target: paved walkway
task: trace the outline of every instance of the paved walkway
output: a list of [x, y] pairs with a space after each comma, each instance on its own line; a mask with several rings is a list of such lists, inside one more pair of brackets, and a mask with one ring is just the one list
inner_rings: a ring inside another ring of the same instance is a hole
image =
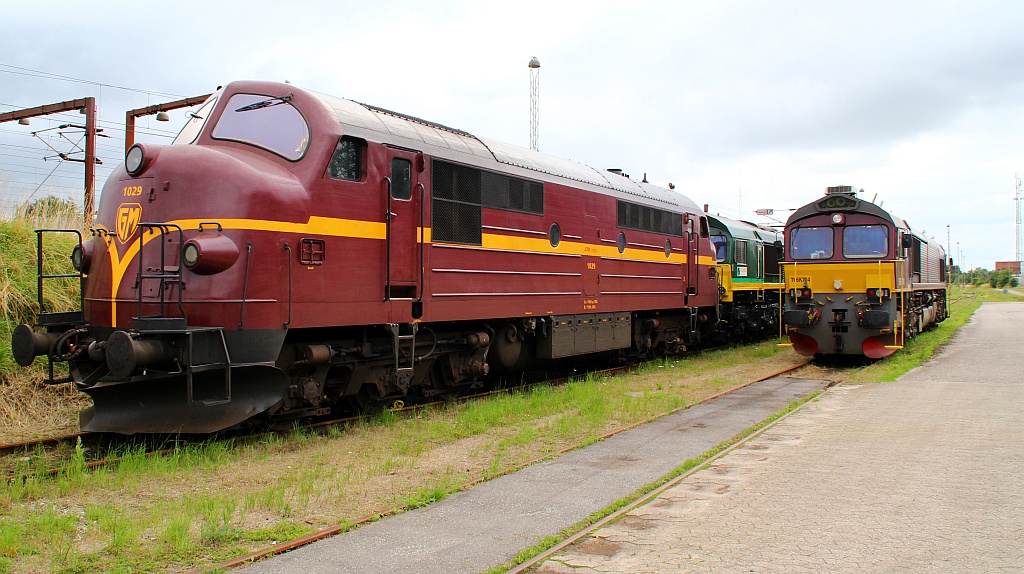
[[241, 571], [249, 573], [293, 573], [310, 574], [323, 572], [410, 573], [479, 572], [505, 563], [521, 551], [602, 509], [672, 471], [688, 459], [701, 454], [786, 407], [791, 402], [825, 386], [826, 381], [778, 377], [745, 388], [580, 449], [480, 485], [425, 508], [407, 512], [260, 562]]
[[659, 497], [543, 563], [537, 573], [682, 572], [1024, 572], [1024, 303], [985, 303], [940, 356], [893, 383], [838, 387]]

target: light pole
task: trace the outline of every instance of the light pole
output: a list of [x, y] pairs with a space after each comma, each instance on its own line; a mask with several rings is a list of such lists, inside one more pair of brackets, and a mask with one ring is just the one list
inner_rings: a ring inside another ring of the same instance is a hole
[[538, 151], [539, 113], [539, 75], [540, 63], [538, 58], [532, 57], [528, 64], [530, 70], [531, 88], [531, 98], [530, 149]]
[[[950, 249], [951, 245], [950, 238], [950, 224], [947, 224], [947, 248], [945, 257], [945, 261], [943, 261], [943, 268], [951, 260], [952, 254]], [[953, 267], [950, 265], [947, 272], [951, 273]], [[951, 280], [947, 277], [947, 281]]]
[[963, 266], [960, 250], [960, 243], [958, 240], [957, 245], [957, 259], [956, 259], [961, 282], [962, 284]]

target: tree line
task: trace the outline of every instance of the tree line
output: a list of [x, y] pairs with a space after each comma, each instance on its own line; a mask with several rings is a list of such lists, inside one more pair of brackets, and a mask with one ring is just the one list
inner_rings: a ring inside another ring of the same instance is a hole
[[1019, 286], [1019, 281], [1010, 269], [1006, 269], [991, 271], [981, 268], [977, 268], [967, 271], [961, 272], [958, 266], [953, 266], [951, 271], [950, 278], [952, 284], [967, 284], [977, 286], [988, 284], [994, 288], [1012, 288]]

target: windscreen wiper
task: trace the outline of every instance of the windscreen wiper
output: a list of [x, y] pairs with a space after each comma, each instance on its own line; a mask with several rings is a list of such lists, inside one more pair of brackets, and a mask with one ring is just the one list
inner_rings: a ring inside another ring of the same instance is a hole
[[242, 112], [251, 111], [264, 108], [278, 105], [289, 102], [292, 98], [292, 94], [286, 94], [288, 95], [277, 97], [272, 97], [268, 99], [256, 102], [236, 109], [235, 112]]

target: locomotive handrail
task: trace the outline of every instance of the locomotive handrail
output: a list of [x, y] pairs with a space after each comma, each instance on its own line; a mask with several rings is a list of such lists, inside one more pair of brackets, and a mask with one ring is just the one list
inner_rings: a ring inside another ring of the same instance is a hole
[[288, 267], [288, 296], [287, 319], [282, 328], [288, 328], [292, 319], [292, 301], [293, 297], [292, 286], [292, 250], [289, 243], [285, 242], [284, 247], [288, 254], [287, 269]]
[[384, 301], [391, 300], [391, 243], [392, 239], [391, 228], [391, 219], [393, 215], [392, 208], [392, 181], [389, 176], [385, 176], [382, 181], [387, 184], [386, 195], [387, 198], [385, 220], [385, 231], [386, 237], [385, 254], [386, 264]]
[[[73, 233], [77, 235], [79, 249], [83, 251], [82, 233], [76, 229], [45, 228], [35, 230], [37, 235], [37, 300], [39, 307], [39, 316], [37, 320], [42, 324], [45, 311], [43, 292], [44, 279], [79, 277], [79, 308], [77, 312], [54, 314], [49, 315], [50, 318], [62, 322], [66, 321], [80, 324], [84, 317], [84, 274], [80, 268], [75, 274], [45, 274], [43, 268], [43, 233]], [[47, 384], [58, 384], [72, 381], [72, 377], [54, 378], [54, 358], [48, 353], [47, 357], [48, 375]]]
[[[159, 311], [158, 317], [163, 318], [165, 314], [165, 304], [164, 286], [168, 279], [178, 284], [177, 295], [177, 306], [182, 319], [188, 320], [183, 307], [182, 296], [184, 284], [181, 278], [181, 266], [183, 243], [183, 231], [181, 226], [172, 223], [158, 222], [140, 222], [138, 226], [139, 230], [139, 243], [137, 285], [137, 318], [142, 319], [143, 293], [143, 280], [148, 279], [156, 279], [160, 280]], [[158, 229], [160, 236], [160, 253], [158, 273], [147, 274], [143, 272], [144, 262], [144, 247], [146, 242], [142, 236], [147, 228], [151, 234]], [[168, 272], [166, 266], [166, 247], [163, 237], [171, 232], [171, 228], [177, 231], [179, 240], [177, 265], [173, 271]]]
[[198, 225], [198, 230], [200, 233], [204, 231], [203, 225], [216, 225], [218, 233], [223, 231], [222, 225], [218, 222], [207, 221], [209, 222], [200, 222]]
[[425, 214], [425, 187], [421, 181], [416, 184], [420, 191], [420, 203], [419, 240], [419, 259], [418, 263], [419, 269], [419, 284], [417, 288], [418, 296], [417, 301], [422, 303], [424, 287], [424, 236]]
[[[901, 292], [901, 328], [900, 343], [901, 347], [905, 346], [906, 340], [906, 285]], [[900, 279], [900, 283], [905, 275], [905, 260], [897, 259], [894, 264], [894, 274]]]
[[56, 278], [68, 278], [77, 277], [79, 280], [79, 308], [80, 312], [84, 311], [84, 290], [83, 286], [84, 278], [84, 274], [81, 269], [72, 274], [45, 274], [43, 268], [43, 233], [74, 233], [78, 238], [78, 245], [79, 249], [84, 249], [81, 230], [73, 229], [46, 228], [35, 230], [37, 237], [37, 300], [41, 314], [45, 312], [43, 296], [43, 283], [44, 279]]
[[242, 331], [244, 324], [244, 314], [247, 295], [247, 288], [250, 270], [252, 246], [252, 242], [247, 240], [246, 247], [246, 262], [245, 273], [243, 281], [243, 288], [238, 329]]

